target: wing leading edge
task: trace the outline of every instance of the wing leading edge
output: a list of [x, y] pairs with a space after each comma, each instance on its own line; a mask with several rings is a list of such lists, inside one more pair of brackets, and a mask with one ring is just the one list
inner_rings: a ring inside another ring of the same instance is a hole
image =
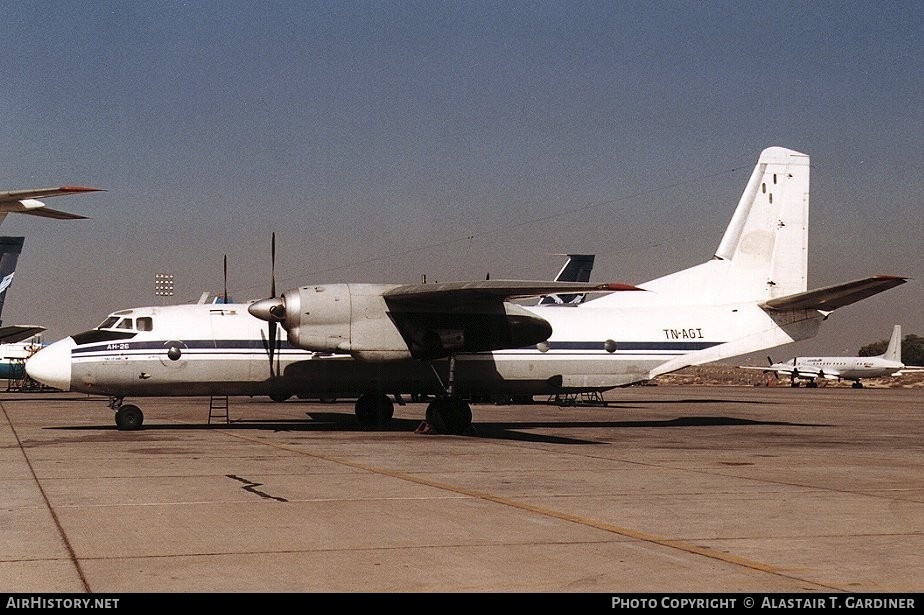
[[611, 292], [618, 291], [637, 291], [644, 290], [633, 285], [618, 283], [593, 283], [515, 280], [485, 280], [397, 286], [383, 293], [383, 297], [390, 302], [435, 302], [449, 305], [470, 301], [500, 301], [563, 293]]

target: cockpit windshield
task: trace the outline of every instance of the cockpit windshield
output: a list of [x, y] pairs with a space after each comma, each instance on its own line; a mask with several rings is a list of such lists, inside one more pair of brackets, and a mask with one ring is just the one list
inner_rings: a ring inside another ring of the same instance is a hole
[[83, 344], [124, 340], [132, 338], [140, 331], [153, 331], [153, 318], [149, 316], [134, 318], [130, 316], [110, 315], [95, 329], [73, 336], [74, 340], [79, 344]]
[[109, 330], [114, 329], [118, 330], [141, 331], [149, 331], [153, 330], [153, 319], [150, 317], [140, 317], [136, 319], [130, 317], [108, 316], [97, 328], [97, 330]]

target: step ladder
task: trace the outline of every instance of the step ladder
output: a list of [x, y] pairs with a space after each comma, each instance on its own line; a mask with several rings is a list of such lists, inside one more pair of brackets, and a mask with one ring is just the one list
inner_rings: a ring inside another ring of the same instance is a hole
[[217, 422], [222, 420], [226, 423], [230, 423], [229, 412], [229, 396], [210, 396], [210, 402], [208, 423], [211, 424], [214, 418]]

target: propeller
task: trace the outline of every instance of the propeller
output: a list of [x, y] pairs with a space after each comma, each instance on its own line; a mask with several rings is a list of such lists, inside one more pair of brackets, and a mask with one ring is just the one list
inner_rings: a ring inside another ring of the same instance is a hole
[[261, 300], [251, 304], [248, 310], [252, 315], [268, 322], [267, 338], [263, 341], [269, 360], [271, 378], [275, 378], [278, 372], [278, 366], [274, 360], [278, 361], [279, 340], [277, 338], [278, 323], [285, 318], [285, 306], [281, 298], [276, 296], [275, 268], [276, 246], [275, 231], [272, 235], [271, 248], [271, 289], [270, 298]]
[[226, 306], [228, 303], [227, 276], [228, 274], [227, 265], [227, 256], [225, 253], [224, 258], [224, 290], [223, 301]]

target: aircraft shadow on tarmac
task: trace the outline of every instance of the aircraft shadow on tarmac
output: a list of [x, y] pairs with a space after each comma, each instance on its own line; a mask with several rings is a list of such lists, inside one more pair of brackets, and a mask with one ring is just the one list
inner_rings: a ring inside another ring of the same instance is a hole
[[[779, 421], [753, 420], [726, 416], [684, 416], [670, 419], [599, 421], [601, 420], [535, 421], [476, 421], [471, 432], [464, 437], [544, 443], [569, 444], [599, 444], [607, 441], [553, 435], [548, 433], [536, 433], [528, 430], [591, 429], [676, 428], [697, 427], [756, 426], [824, 427], [828, 425]], [[346, 410], [342, 412], [305, 412], [309, 420], [295, 419], [233, 419], [229, 422], [158, 424], [146, 423], [139, 431], [234, 430], [285, 432], [313, 432], [326, 431], [349, 432], [393, 432], [414, 433], [423, 423], [419, 420], [394, 417], [387, 425], [376, 427], [366, 427], [358, 424], [353, 413]], [[79, 426], [55, 426], [47, 429], [75, 431], [119, 431], [115, 425], [83, 425]]]

